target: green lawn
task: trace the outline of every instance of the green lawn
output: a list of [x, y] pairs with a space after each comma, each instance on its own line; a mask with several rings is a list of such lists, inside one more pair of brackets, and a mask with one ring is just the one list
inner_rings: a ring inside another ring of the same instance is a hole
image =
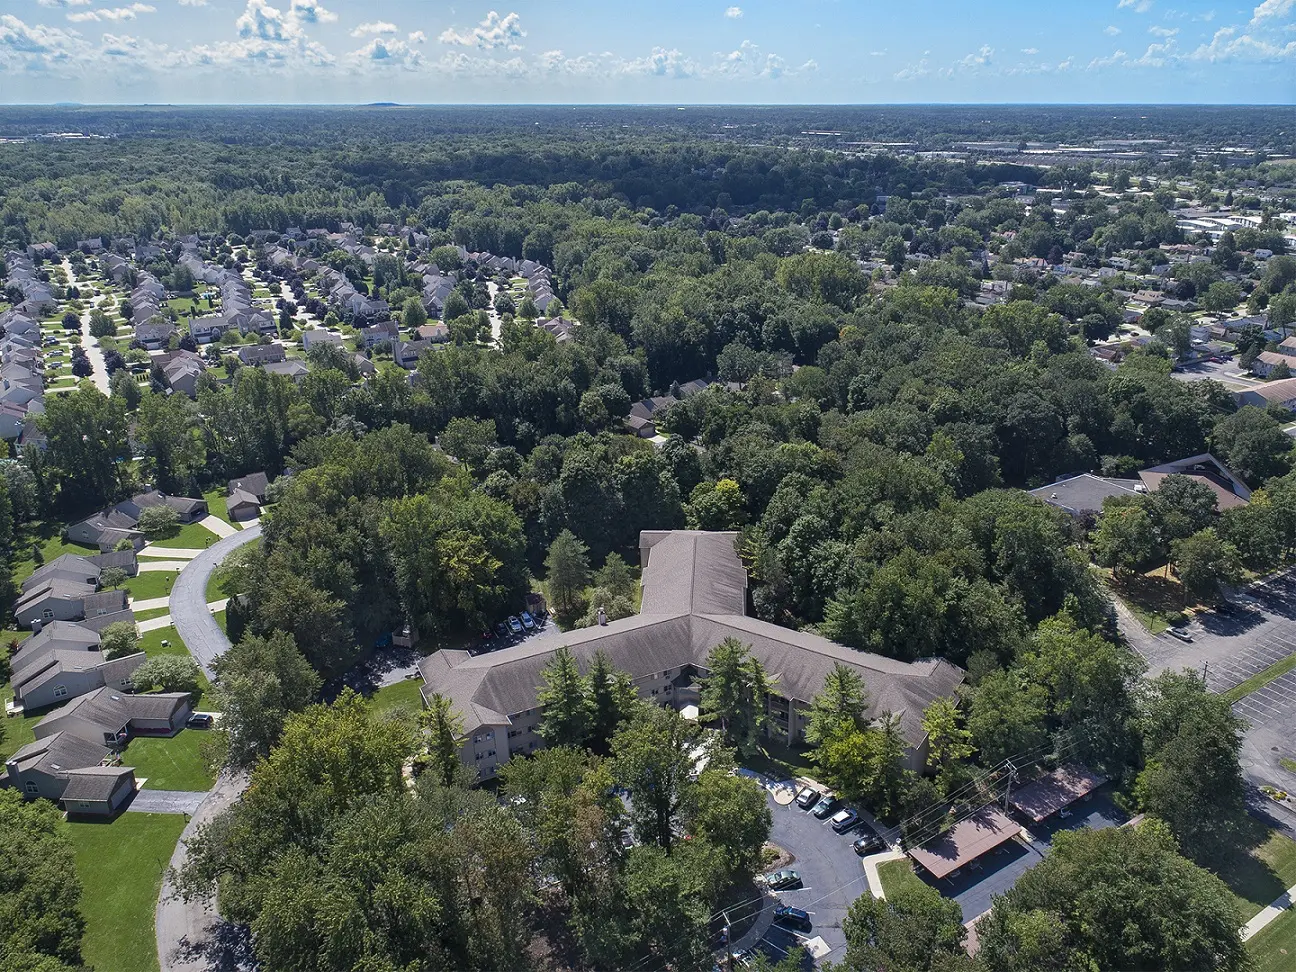
[[227, 497], [225, 488], [217, 488], [204, 493], [203, 497], [207, 504], [210, 514], [228, 523], [230, 522], [227, 506]]
[[14, 543], [15, 551], [23, 555], [23, 559], [14, 561], [14, 581], [19, 584], [33, 573], [39, 565], [31, 556], [32, 546], [39, 546], [42, 557], [42, 563], [47, 563], [64, 554], [74, 554], [80, 556], [89, 556], [99, 553], [98, 548], [92, 548], [66, 542], [60, 535], [62, 524], [51, 523], [31, 525], [20, 532]]
[[1154, 571], [1144, 575], [1123, 575], [1117, 577], [1104, 569], [1103, 573], [1111, 590], [1130, 610], [1150, 633], [1161, 633], [1170, 625], [1180, 623], [1185, 619], [1184, 612], [1183, 590], [1180, 584]]
[[223, 609], [214, 613], [213, 617], [223, 632], [227, 632], [226, 619], [226, 611]]
[[152, 546], [159, 547], [189, 548], [202, 549], [213, 543], [218, 539], [216, 535], [197, 523], [191, 523], [180, 526], [175, 534], [167, 538], [151, 541]]
[[140, 622], [155, 619], [169, 614], [169, 607], [160, 607], [146, 610], [133, 612], [136, 621]]
[[[149, 658], [163, 654], [178, 655], [188, 657], [190, 653], [173, 625], [143, 633], [139, 640], [139, 647]], [[216, 705], [211, 692], [211, 687], [204, 673], [199, 671], [199, 690], [195, 699], [195, 708], [212, 710]], [[163, 641], [169, 642], [164, 647]]]
[[145, 600], [168, 596], [178, 572], [172, 571], [153, 571], [141, 572], [136, 576], [128, 579], [124, 586], [134, 600]]
[[1254, 962], [1255, 972], [1289, 972], [1296, 964], [1296, 909], [1289, 909], [1247, 943], [1247, 948]]
[[163, 790], [206, 791], [214, 785], [214, 779], [208, 770], [199, 750], [200, 745], [210, 735], [202, 730], [183, 729], [172, 738], [138, 737], [131, 740], [122, 756], [122, 764], [134, 767], [137, 778], [147, 778], [146, 788]]
[[878, 874], [885, 894], [889, 896], [909, 886], [922, 886], [923, 882], [914, 874], [911, 863], [907, 859], [883, 862], [877, 866]]
[[409, 679], [378, 689], [371, 698], [374, 710], [380, 712], [403, 707], [417, 711], [423, 709], [423, 700], [420, 692], [421, 680]]
[[[34, 727], [45, 712], [37, 714], [3, 719], [3, 737], [0, 741], [0, 757], [6, 758], [23, 746], [35, 740]], [[0, 692], [0, 706], [8, 702], [13, 696], [12, 688], [7, 685]]]
[[804, 776], [813, 776], [813, 768], [810, 764], [808, 754], [772, 740], [763, 740], [757, 753], [745, 758], [742, 762], [745, 767], [777, 780], [788, 780]]
[[1242, 924], [1276, 899], [1289, 887], [1296, 884], [1296, 842], [1276, 831], [1266, 833], [1262, 831], [1256, 836], [1259, 841], [1250, 851], [1240, 850], [1228, 862], [1217, 869], [1219, 875], [1235, 894]]
[[84, 889], [81, 906], [86, 923], [82, 949], [86, 966], [116, 972], [155, 972], [159, 967], [156, 944], [155, 909], [162, 878], [186, 821], [182, 814], [151, 814], [127, 812], [110, 823], [71, 823], [67, 825], [75, 848], [76, 868]]
[[1283, 675], [1296, 668], [1296, 653], [1287, 658], [1252, 676], [1223, 694], [1224, 698], [1233, 703], [1259, 689]]

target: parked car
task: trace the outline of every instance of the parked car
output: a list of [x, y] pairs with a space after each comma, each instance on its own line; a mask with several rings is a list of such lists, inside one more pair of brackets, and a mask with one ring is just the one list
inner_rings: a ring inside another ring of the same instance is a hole
[[189, 728], [200, 729], [209, 729], [214, 723], [214, 719], [212, 715], [204, 713], [195, 713], [188, 718], [185, 725]]
[[842, 834], [847, 832], [857, 825], [860, 819], [858, 815], [854, 810], [844, 809], [831, 818], [832, 829], [837, 833]]
[[864, 828], [867, 832], [852, 842], [852, 849], [861, 857], [880, 852], [886, 850], [886, 844], [875, 832], [868, 828]]
[[798, 872], [792, 869], [783, 869], [765, 876], [764, 880], [769, 888], [776, 891], [795, 888], [801, 886], [801, 878]]
[[1167, 629], [1167, 633], [1171, 636], [1185, 643], [1191, 643], [1193, 640], [1191, 635], [1179, 628], [1171, 626]]
[[825, 819], [832, 815], [838, 808], [839, 802], [832, 795], [825, 795], [815, 807], [812, 812], [813, 816], [820, 820]]
[[416, 670], [411, 672], [406, 673], [403, 677], [406, 680], [421, 680], [422, 678], [421, 673]]
[[518, 617], [514, 616], [510, 616], [507, 621], [509, 629], [514, 635], [522, 633], [523, 629], [522, 625]]
[[796, 798], [796, 802], [799, 807], [804, 810], [808, 810], [819, 802], [821, 794], [812, 788], [806, 787]]
[[505, 622], [501, 621], [496, 624], [495, 629], [497, 635], [502, 638], [507, 636], [509, 632], [508, 626]]
[[494, 636], [494, 632], [488, 628], [482, 631], [481, 636], [481, 640], [484, 642], [491, 640]]
[[774, 908], [774, 920], [780, 924], [808, 932], [813, 926], [809, 915], [806, 911], [794, 907], [779, 905]]
[[536, 626], [535, 621], [531, 614], [525, 611], [520, 614], [520, 619], [524, 628], [529, 631], [534, 629]]

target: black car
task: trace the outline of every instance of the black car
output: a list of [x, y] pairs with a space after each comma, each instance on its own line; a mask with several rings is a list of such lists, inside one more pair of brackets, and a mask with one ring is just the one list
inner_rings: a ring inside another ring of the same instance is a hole
[[829, 817], [837, 810], [839, 803], [834, 797], [825, 795], [814, 808], [812, 812], [813, 816], [821, 820]]
[[203, 713], [198, 713], [190, 716], [186, 723], [187, 728], [204, 729], [209, 729], [214, 723], [214, 719], [212, 715]]
[[508, 625], [502, 621], [496, 624], [495, 629], [497, 635], [502, 638], [507, 637], [509, 633]]
[[862, 857], [881, 852], [886, 849], [886, 843], [874, 832], [866, 827], [866, 832], [853, 841], [852, 847], [857, 854]]
[[780, 924], [808, 932], [813, 926], [809, 915], [806, 911], [794, 907], [779, 905], [774, 908], [774, 920]]
[[819, 801], [821, 795], [815, 790], [811, 788], [806, 788], [797, 796], [796, 801], [799, 807], [807, 811]]

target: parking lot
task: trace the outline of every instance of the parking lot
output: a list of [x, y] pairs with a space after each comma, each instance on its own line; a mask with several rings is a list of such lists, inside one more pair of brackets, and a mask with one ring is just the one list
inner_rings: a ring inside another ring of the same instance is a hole
[[[798, 872], [803, 880], [800, 888], [776, 893], [779, 903], [802, 909], [810, 914], [813, 927], [809, 933], [797, 933], [773, 925], [760, 946], [775, 960], [781, 957], [802, 938], [822, 937], [831, 950], [826, 961], [841, 961], [845, 943], [842, 924], [851, 903], [861, 894], [869, 894], [868, 883], [860, 858], [852, 849], [852, 842], [864, 832], [834, 833], [828, 818], [821, 820], [796, 805], [779, 806], [767, 792], [772, 814], [771, 841], [792, 854], [795, 860], [786, 866]], [[861, 812], [867, 824], [872, 824], [872, 818]]]
[[[1183, 629], [1193, 639], [1185, 644], [1167, 634], [1152, 636], [1130, 630], [1130, 642], [1148, 664], [1150, 676], [1164, 670], [1192, 669], [1204, 673], [1210, 690], [1223, 693], [1296, 652], [1296, 573], [1288, 573], [1247, 589], [1231, 613], [1205, 612]], [[1273, 785], [1296, 791], [1296, 775], [1283, 767], [1280, 758], [1296, 759], [1296, 743], [1291, 726], [1296, 723], [1296, 672], [1287, 673], [1238, 701], [1232, 710], [1248, 722], [1241, 758], [1245, 775], [1252, 783]]]
[[1070, 815], [1064, 819], [1057, 815], [1029, 829], [1030, 840], [1018, 836], [964, 868], [959, 875], [936, 881], [919, 868], [918, 872], [928, 884], [960, 905], [965, 923], [989, 910], [994, 896], [1008, 891], [1029, 868], [1040, 862], [1050, 849], [1053, 838], [1057, 833], [1085, 828], [1102, 829], [1121, 824], [1128, 818], [1100, 789], [1087, 800], [1072, 805]]

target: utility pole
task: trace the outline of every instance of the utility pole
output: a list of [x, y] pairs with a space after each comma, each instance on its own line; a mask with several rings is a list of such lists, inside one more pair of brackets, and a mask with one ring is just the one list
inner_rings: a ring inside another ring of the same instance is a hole
[[1005, 812], [1008, 808], [1009, 798], [1012, 786], [1015, 780], [1017, 769], [1011, 759], [1006, 761], [1009, 775], [1004, 797], [1004, 806]]
[[731, 929], [731, 925], [727, 910], [723, 912], [725, 922], [724, 931], [726, 954], [726, 972], [733, 972], [734, 960], [732, 945]]

